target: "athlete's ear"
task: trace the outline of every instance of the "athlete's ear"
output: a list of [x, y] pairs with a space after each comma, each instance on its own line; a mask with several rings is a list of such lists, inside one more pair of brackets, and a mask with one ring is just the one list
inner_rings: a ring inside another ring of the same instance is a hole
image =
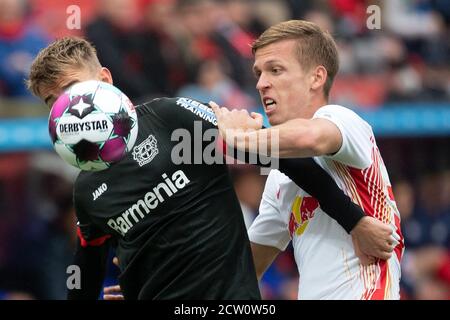
[[320, 65], [313, 70], [311, 77], [311, 89], [316, 90], [324, 86], [327, 78], [327, 72], [326, 68]]
[[113, 81], [111, 73], [106, 67], [102, 67], [100, 71], [100, 72], [99, 76], [101, 81], [106, 82], [110, 84], [113, 84]]

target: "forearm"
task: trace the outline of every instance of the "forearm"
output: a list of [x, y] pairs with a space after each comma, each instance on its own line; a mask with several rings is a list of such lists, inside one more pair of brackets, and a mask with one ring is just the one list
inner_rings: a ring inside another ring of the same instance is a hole
[[335, 124], [328, 120], [322, 119], [293, 119], [279, 125], [268, 128], [263, 128], [256, 130], [249, 130], [231, 129], [224, 131], [227, 143], [237, 149], [280, 158], [298, 158], [311, 157], [332, 154], [336, 152], [340, 149], [342, 142], [342, 137], [340, 131]]
[[80, 282], [81, 286], [78, 288], [68, 289], [67, 300], [94, 300], [98, 299], [102, 286], [106, 269], [106, 261], [108, 256], [109, 242], [107, 241], [103, 244], [99, 246], [92, 246], [82, 247], [79, 240], [72, 265], [78, 266], [80, 270]]
[[350, 198], [340, 189], [330, 175], [311, 158], [286, 159], [282, 159], [266, 157], [234, 149], [232, 154], [235, 158], [247, 163], [254, 164], [263, 167], [268, 167], [278, 169], [285, 174], [301, 188], [306, 192], [318, 200], [321, 207], [325, 213], [335, 220], [349, 233], [365, 214], [359, 206], [352, 202]]
[[349, 233], [365, 215], [364, 211], [349, 198], [337, 185], [330, 175], [324, 170], [311, 158], [306, 158], [302, 159], [279, 159], [279, 170], [285, 174], [301, 188], [309, 194], [318, 200], [322, 210], [328, 215], [335, 220]]
[[227, 143], [233, 145], [238, 149], [274, 157], [287, 158], [298, 158], [319, 156], [326, 153], [329, 143], [326, 141], [328, 132], [322, 125], [322, 121], [299, 119], [295, 119], [273, 127], [256, 130], [249, 130], [245, 131], [237, 129], [227, 131]]

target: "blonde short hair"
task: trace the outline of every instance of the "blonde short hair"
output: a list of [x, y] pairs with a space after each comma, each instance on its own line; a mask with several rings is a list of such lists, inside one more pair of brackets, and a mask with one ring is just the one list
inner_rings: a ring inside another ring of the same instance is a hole
[[83, 38], [75, 37], [65, 37], [55, 41], [45, 48], [41, 50], [34, 60], [31, 66], [29, 76], [26, 82], [28, 88], [34, 95], [39, 96], [41, 86], [54, 86], [59, 78], [63, 75], [66, 70], [73, 69], [88, 68], [94, 70], [101, 67], [100, 63], [97, 56], [96, 50], [93, 45]]
[[331, 35], [327, 32], [322, 30], [314, 23], [302, 20], [290, 20], [275, 25], [266, 30], [252, 45], [252, 50], [255, 55], [257, 50], [270, 44], [283, 40], [295, 39], [298, 43], [297, 51], [300, 65], [307, 70], [318, 65], [322, 65], [327, 71], [328, 76], [324, 88], [324, 95], [328, 97], [334, 78], [338, 71], [339, 66], [338, 53], [336, 44]]

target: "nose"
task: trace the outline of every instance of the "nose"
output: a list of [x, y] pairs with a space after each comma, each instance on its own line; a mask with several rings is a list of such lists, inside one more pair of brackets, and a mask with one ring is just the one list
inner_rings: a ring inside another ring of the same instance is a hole
[[271, 85], [267, 78], [267, 77], [264, 76], [264, 74], [261, 74], [256, 85], [256, 89], [260, 91], [266, 89], [268, 89]]

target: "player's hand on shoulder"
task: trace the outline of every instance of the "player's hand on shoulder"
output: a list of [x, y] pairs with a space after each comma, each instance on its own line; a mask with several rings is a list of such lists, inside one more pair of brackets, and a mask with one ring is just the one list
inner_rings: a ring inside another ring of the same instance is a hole
[[224, 107], [221, 107], [214, 102], [210, 101], [209, 104], [213, 110], [216, 116], [218, 126], [221, 136], [225, 139], [229, 136], [237, 133], [237, 131], [243, 132], [248, 131], [252, 131], [257, 130], [262, 128], [263, 120], [262, 115], [254, 112], [253, 111], [250, 115], [247, 110], [243, 109], [236, 109], [230, 110]]

